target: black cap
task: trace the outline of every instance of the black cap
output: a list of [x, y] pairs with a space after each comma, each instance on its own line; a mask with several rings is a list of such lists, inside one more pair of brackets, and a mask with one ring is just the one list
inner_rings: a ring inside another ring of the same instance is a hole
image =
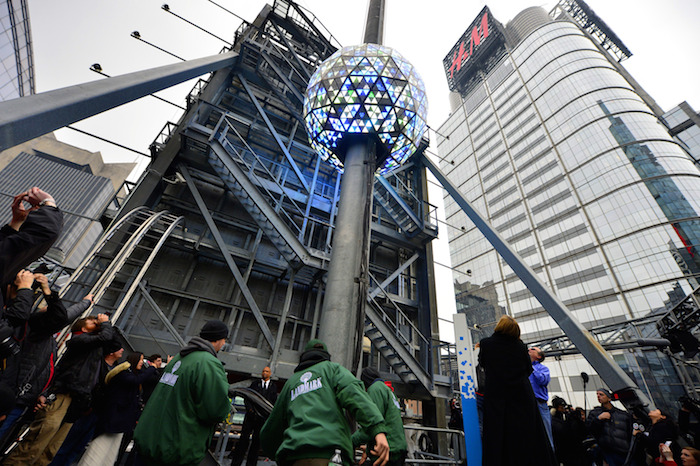
[[110, 340], [105, 344], [104, 349], [104, 354], [107, 355], [118, 351], [123, 348], [123, 346], [120, 341], [116, 340]]
[[228, 337], [229, 330], [225, 323], [219, 320], [210, 320], [205, 323], [200, 332], [200, 337], [208, 341], [213, 342]]
[[360, 377], [366, 388], [368, 388], [376, 379], [380, 378], [380, 374], [375, 368], [371, 367], [367, 367], [362, 370], [361, 377]]
[[565, 406], [568, 404], [567, 403], [563, 398], [556, 396], [552, 399], [552, 406], [556, 408], [556, 407], [561, 406]]

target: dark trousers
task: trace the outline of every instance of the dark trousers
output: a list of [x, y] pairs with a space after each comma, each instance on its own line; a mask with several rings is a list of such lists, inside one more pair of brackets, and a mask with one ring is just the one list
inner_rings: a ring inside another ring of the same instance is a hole
[[88, 444], [93, 438], [97, 424], [97, 415], [91, 411], [90, 413], [80, 418], [74, 423], [64, 441], [49, 466], [69, 466], [75, 461], [80, 459]]
[[[235, 448], [231, 454], [231, 466], [240, 466], [248, 448], [250, 442], [250, 447], [246, 462], [246, 466], [256, 466], [260, 447], [259, 435], [263, 422], [258, 416], [251, 412], [248, 412], [244, 419], [240, 436]], [[248, 440], [252, 432], [252, 441]]]

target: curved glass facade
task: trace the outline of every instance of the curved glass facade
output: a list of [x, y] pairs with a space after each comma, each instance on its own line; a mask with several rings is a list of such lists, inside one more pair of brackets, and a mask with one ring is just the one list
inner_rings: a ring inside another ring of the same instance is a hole
[[0, 101], [13, 99], [34, 93], [34, 77], [32, 45], [29, 22], [29, 13], [26, 0], [6, 0], [0, 2], [0, 26], [1, 30], [0, 45]]
[[[620, 323], [672, 306], [698, 286], [700, 271], [700, 171], [602, 51], [574, 23], [559, 21], [545, 24], [527, 36], [468, 94], [439, 131], [439, 152], [443, 161], [440, 167], [587, 328]], [[483, 336], [490, 334], [497, 318], [506, 312], [519, 320], [525, 341], [536, 341], [561, 335], [561, 330], [450, 197], [445, 196], [445, 205], [453, 268], [458, 310], [467, 314], [468, 323], [481, 325]]]

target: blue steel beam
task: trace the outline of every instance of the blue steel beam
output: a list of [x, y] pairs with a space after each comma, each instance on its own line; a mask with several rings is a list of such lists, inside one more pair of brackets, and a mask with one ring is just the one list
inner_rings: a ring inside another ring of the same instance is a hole
[[580, 323], [557, 296], [539, 279], [535, 273], [490, 224], [477, 212], [459, 190], [425, 154], [421, 155], [423, 163], [435, 176], [444, 188], [521, 280], [568, 337], [613, 392], [631, 390], [636, 394], [637, 400], [621, 400], [629, 408], [639, 408], [644, 405], [651, 406], [650, 401], [631, 379], [615, 362], [605, 350]]
[[124, 104], [206, 73], [233, 65], [237, 57], [237, 53], [230, 52], [150, 69], [110, 78], [23, 97], [0, 103], [0, 151], [4, 150], [60, 128]]

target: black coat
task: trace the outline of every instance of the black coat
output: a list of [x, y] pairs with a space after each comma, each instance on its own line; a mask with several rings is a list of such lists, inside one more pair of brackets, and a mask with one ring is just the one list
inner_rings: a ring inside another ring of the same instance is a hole
[[484, 394], [483, 457], [483, 466], [529, 466], [555, 465], [556, 463], [528, 377], [532, 371], [532, 365], [525, 344], [519, 339], [496, 333], [482, 340], [480, 344], [479, 363], [484, 370], [485, 378]]
[[92, 391], [97, 384], [99, 379], [101, 365], [103, 358], [103, 345], [113, 338], [114, 332], [112, 325], [108, 322], [103, 322], [100, 329], [94, 332], [88, 333], [77, 332], [72, 334], [71, 338], [66, 342], [67, 349], [57, 368], [53, 388], [56, 393], [67, 393], [80, 398], [88, 402]]
[[[587, 418], [586, 424], [589, 431], [595, 438], [603, 451], [623, 455], [628, 453], [630, 446], [632, 434], [632, 418], [628, 413], [613, 406], [610, 410], [606, 410], [601, 405], [592, 409]], [[597, 418], [604, 412], [610, 412], [611, 418], [606, 420], [601, 420]]]
[[98, 432], [117, 433], [130, 432], [134, 429], [141, 412], [140, 384], [154, 375], [156, 368], [152, 366], [140, 371], [131, 370], [129, 363], [125, 362], [117, 366], [108, 373], [105, 382], [105, 398], [102, 406], [98, 411]]
[[64, 327], [67, 323], [67, 312], [56, 292], [45, 297], [47, 304], [46, 311], [33, 313], [27, 321], [26, 325], [22, 326], [17, 337], [21, 350], [18, 354], [7, 359], [3, 380], [7, 379], [8, 383], [16, 387], [18, 396], [17, 404], [21, 406], [34, 406], [38, 397], [51, 381], [55, 369], [56, 353], [56, 342], [52, 335]]
[[660, 456], [659, 449], [659, 444], [669, 441], [673, 441], [671, 448], [675, 457], [680, 459], [680, 447], [677, 441], [679, 434], [679, 430], [673, 421], [669, 419], [661, 419], [651, 426], [648, 431], [648, 437], [642, 433], [638, 434], [640, 443], [643, 445], [646, 451], [654, 460]]
[[578, 414], [574, 412], [565, 413], [559, 412], [555, 412], [552, 416], [552, 430], [556, 456], [559, 462], [567, 466], [590, 466], [591, 462], [587, 460], [586, 450], [583, 446], [583, 441], [586, 437], [586, 433], [585, 424]]
[[[63, 215], [57, 207], [43, 206], [37, 210], [29, 213], [28, 217], [17, 232], [7, 225], [0, 229], [0, 287], [5, 293], [5, 285], [13, 281], [18, 272], [46, 253], [56, 240], [61, 232], [63, 225]], [[0, 310], [4, 306], [4, 300], [0, 293]]]

